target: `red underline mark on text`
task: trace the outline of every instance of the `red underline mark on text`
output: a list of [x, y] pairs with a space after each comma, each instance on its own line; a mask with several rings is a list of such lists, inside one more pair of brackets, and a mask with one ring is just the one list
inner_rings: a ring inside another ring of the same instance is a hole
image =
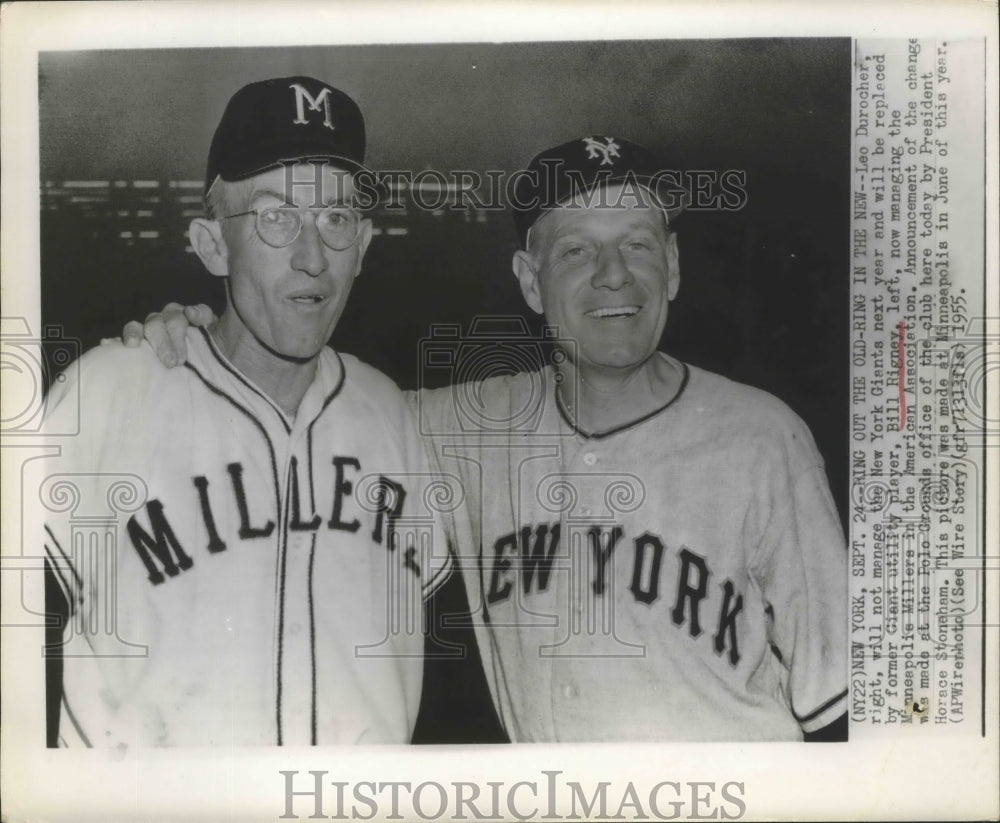
[[905, 360], [905, 344], [906, 324], [904, 320], [900, 320], [897, 327], [898, 333], [897, 347], [898, 363], [898, 386], [899, 416], [898, 431], [903, 431], [906, 427], [906, 413], [905, 390], [906, 381]]

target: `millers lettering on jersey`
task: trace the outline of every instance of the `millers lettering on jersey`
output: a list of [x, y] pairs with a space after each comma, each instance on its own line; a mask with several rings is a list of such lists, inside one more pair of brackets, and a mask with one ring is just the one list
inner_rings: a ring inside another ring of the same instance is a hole
[[[743, 607], [743, 597], [728, 578], [711, 591], [708, 584], [713, 574], [704, 557], [685, 547], [669, 552], [661, 536], [648, 531], [622, 542], [624, 531], [620, 525], [611, 527], [591, 526], [585, 533], [592, 560], [591, 590], [596, 597], [617, 596], [607, 585], [607, 569], [614, 553], [631, 550], [632, 556], [632, 575], [627, 590], [636, 601], [651, 607], [671, 586], [673, 593], [669, 613], [672, 624], [678, 629], [686, 628], [690, 638], [700, 638], [708, 626], [714, 625], [714, 632], [705, 638], [719, 655], [726, 654], [731, 665], [736, 666], [740, 660], [737, 632], [737, 618]], [[560, 542], [561, 523], [527, 525], [498, 538], [493, 545], [493, 556], [486, 599], [488, 606], [509, 600], [519, 579], [522, 593], [527, 597], [547, 590]], [[663, 572], [665, 558], [669, 569]]]
[[[359, 516], [365, 516], [372, 540], [392, 551], [397, 550], [395, 524], [403, 510], [407, 492], [401, 483], [380, 475], [371, 494], [374, 504], [370, 511], [350, 502], [354, 492], [355, 481], [347, 478], [360, 476], [362, 467], [358, 457], [334, 456], [331, 462], [335, 479], [329, 517], [325, 519], [317, 512], [307, 519], [301, 514], [297, 460], [292, 456], [290, 466], [291, 501], [288, 525], [290, 531], [312, 532], [323, 528], [351, 533], [357, 532], [363, 526]], [[197, 496], [208, 540], [205, 548], [210, 554], [225, 551], [229, 546], [219, 533], [216, 514], [222, 506], [235, 507], [239, 518], [238, 540], [244, 541], [270, 537], [275, 528], [275, 513], [252, 522], [251, 510], [261, 512], [261, 501], [248, 501], [243, 479], [244, 467], [239, 461], [225, 466], [230, 482], [226, 484], [212, 483], [203, 475], [193, 477], [192, 495]], [[127, 531], [132, 544], [148, 572], [149, 583], [158, 585], [195, 565], [191, 555], [178, 539], [165, 506], [159, 498], [152, 498], [144, 506], [148, 526], [141, 524], [134, 514], [127, 523]], [[416, 548], [411, 545], [405, 549], [404, 565], [419, 577], [421, 569], [416, 561]]]

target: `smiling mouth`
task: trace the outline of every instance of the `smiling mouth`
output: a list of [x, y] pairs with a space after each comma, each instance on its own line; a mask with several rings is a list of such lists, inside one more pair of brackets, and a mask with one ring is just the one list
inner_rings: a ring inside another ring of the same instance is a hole
[[591, 310], [587, 312], [587, 315], [595, 318], [602, 319], [625, 318], [634, 316], [641, 310], [641, 306], [629, 305], [630, 306], [610, 307], [604, 307]]
[[305, 294], [291, 297], [290, 300], [299, 304], [308, 305], [317, 305], [326, 301], [328, 297], [322, 294]]

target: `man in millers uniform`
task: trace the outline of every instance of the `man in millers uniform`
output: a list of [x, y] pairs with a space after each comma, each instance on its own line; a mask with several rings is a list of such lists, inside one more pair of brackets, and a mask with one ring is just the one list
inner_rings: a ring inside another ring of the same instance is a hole
[[[206, 173], [207, 216], [191, 222], [190, 243], [210, 274], [226, 279], [227, 306], [216, 323], [187, 331], [187, 364], [166, 370], [149, 347], [101, 346], [85, 354], [47, 398], [49, 431], [72, 430], [64, 423], [79, 413], [79, 434], [51, 439], [61, 454], [45, 463], [41, 497], [49, 509], [44, 545], [72, 610], [63, 639], [64, 681], [59, 738], [65, 745], [132, 746], [366, 743], [409, 742], [420, 701], [423, 662], [422, 601], [448, 574], [452, 561], [428, 488], [438, 482], [402, 394], [388, 378], [357, 360], [327, 348], [372, 235], [364, 210], [377, 190], [364, 162], [365, 134], [361, 111], [348, 95], [311, 77], [287, 77], [249, 84], [232, 96], [213, 137]], [[119, 516], [102, 521], [96, 542], [80, 514], [110, 509]]]

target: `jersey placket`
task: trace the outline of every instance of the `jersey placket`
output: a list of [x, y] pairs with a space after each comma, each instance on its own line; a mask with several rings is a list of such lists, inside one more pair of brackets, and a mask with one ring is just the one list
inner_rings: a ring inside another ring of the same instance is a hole
[[316, 705], [315, 624], [313, 590], [313, 575], [317, 530], [323, 526], [322, 519], [316, 510], [311, 446], [309, 428], [313, 421], [300, 413], [288, 434], [283, 476], [279, 571], [278, 658], [276, 665], [279, 692], [278, 707], [279, 745], [316, 745]]
[[614, 667], [644, 655], [644, 648], [622, 637], [616, 622], [616, 598], [622, 597], [623, 581], [617, 580], [614, 554], [618, 546], [616, 532], [621, 525], [622, 501], [633, 499], [642, 490], [627, 486], [630, 478], [615, 469], [611, 456], [598, 440], [579, 437], [565, 443], [564, 476], [572, 482], [576, 495], [576, 504], [563, 516], [563, 532], [566, 536], [571, 569], [567, 597], [568, 631], [559, 647], [555, 661], [554, 724], [557, 739], [586, 739], [589, 728], [597, 739], [601, 738], [602, 718], [592, 716], [601, 702], [591, 691], [592, 687], [607, 689], [609, 679], [615, 680]]
[[283, 745], [309, 742], [309, 707], [303, 705], [301, 682], [302, 674], [309, 671], [308, 559], [312, 533], [290, 529], [292, 515], [290, 501], [297, 494], [302, 501], [301, 488], [294, 492], [291, 485], [297, 481], [301, 484], [302, 466], [292, 473], [292, 461], [295, 450], [293, 438], [289, 438], [282, 478], [279, 548], [278, 636], [276, 669], [278, 694], [278, 742]]
[[593, 570], [586, 533], [601, 517], [601, 507], [595, 499], [594, 478], [589, 475], [595, 461], [594, 453], [588, 450], [588, 444], [578, 436], [563, 442], [562, 476], [572, 487], [572, 504], [563, 513], [561, 527], [565, 542], [565, 561], [569, 572], [560, 576], [559, 613], [563, 620], [559, 640], [550, 651], [553, 656], [553, 724], [556, 740], [564, 739], [566, 732], [579, 734], [579, 730], [586, 727], [589, 713], [586, 680], [581, 669], [594, 652], [592, 647], [594, 632], [601, 629], [601, 616], [597, 611], [604, 603], [595, 599], [590, 591]]
[[255, 404], [258, 416], [264, 425], [274, 448], [279, 474], [277, 525], [274, 536], [276, 572], [274, 643], [275, 732], [277, 745], [307, 745], [313, 742], [314, 684], [311, 578], [312, 555], [315, 541], [314, 503], [311, 492], [312, 463], [308, 448], [308, 422], [301, 413], [293, 422], [267, 398], [261, 395]]

